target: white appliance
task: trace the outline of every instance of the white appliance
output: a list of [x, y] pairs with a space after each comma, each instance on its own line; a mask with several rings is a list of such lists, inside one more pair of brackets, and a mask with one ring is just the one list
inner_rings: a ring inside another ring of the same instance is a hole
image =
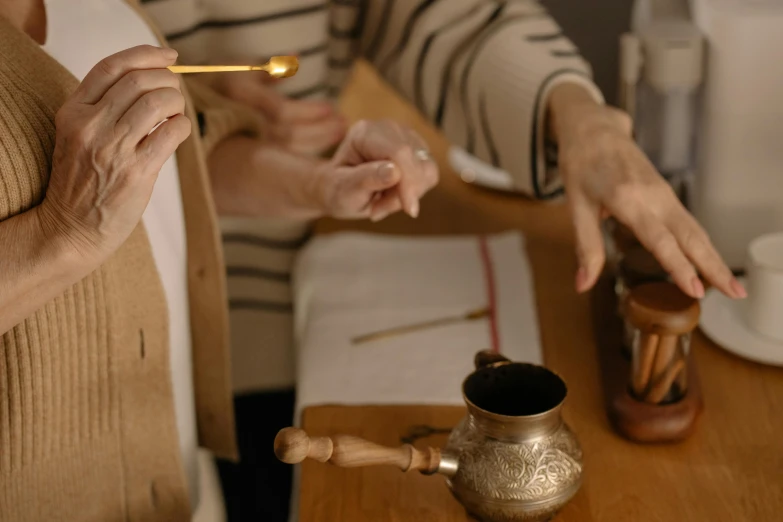
[[[783, 0], [636, 0], [631, 33], [622, 39], [621, 92], [628, 93], [624, 99], [639, 116], [637, 131], [642, 146], [666, 176], [668, 164], [687, 169], [687, 203], [711, 237], [716, 247], [732, 268], [740, 269], [744, 264], [747, 247], [752, 239], [766, 233], [783, 230]], [[681, 145], [692, 144], [691, 137], [695, 137], [694, 154], [688, 154]], [[645, 96], [644, 89], [634, 89], [634, 82], [657, 94]], [[644, 119], [645, 109], [658, 117]], [[645, 133], [653, 135], [653, 139], [644, 139]]]

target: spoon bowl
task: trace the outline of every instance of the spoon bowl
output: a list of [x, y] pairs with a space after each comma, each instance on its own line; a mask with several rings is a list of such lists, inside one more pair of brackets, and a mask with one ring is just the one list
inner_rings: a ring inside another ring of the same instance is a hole
[[294, 56], [275, 56], [270, 58], [265, 68], [267, 73], [274, 78], [287, 78], [293, 76], [297, 73], [299, 66], [298, 58]]

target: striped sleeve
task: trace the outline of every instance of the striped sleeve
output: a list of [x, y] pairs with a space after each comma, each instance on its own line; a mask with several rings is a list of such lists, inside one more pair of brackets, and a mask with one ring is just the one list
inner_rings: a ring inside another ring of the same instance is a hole
[[170, 45], [180, 53], [180, 63], [187, 64], [262, 63], [273, 55], [294, 54], [301, 60], [298, 74], [276, 85], [287, 96], [298, 99], [323, 98], [327, 93], [328, 62], [327, 57], [329, 0], [142, 0], [142, 5], [166, 36]]
[[555, 86], [563, 82], [577, 82], [586, 86], [600, 103], [604, 99], [591, 80], [590, 67], [542, 6], [536, 0], [333, 0], [330, 51], [330, 68], [338, 86], [353, 54], [360, 54], [373, 63], [380, 73], [446, 134], [453, 144], [486, 163], [510, 173], [517, 190], [538, 198], [551, 198], [563, 192], [552, 155], [554, 145], [546, 142], [545, 122], [547, 96]]

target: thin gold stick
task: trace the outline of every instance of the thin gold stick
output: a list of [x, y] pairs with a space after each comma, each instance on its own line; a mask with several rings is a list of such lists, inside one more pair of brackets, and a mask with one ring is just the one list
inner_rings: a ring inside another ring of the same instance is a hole
[[253, 71], [266, 71], [266, 65], [225, 65], [201, 66], [173, 65], [168, 67], [168, 69], [177, 74], [201, 73], [224, 72]]
[[179, 65], [174, 65], [167, 68], [173, 72], [179, 74], [207, 73], [220, 72], [261, 71], [265, 71], [271, 76], [277, 78], [286, 78], [295, 75], [299, 67], [299, 62], [297, 57], [293, 56], [275, 56], [270, 58], [266, 64], [260, 65], [209, 65], [205, 66], [197, 65], [193, 66]]
[[393, 337], [416, 331], [462, 322], [478, 320], [489, 316], [490, 312], [489, 308], [482, 308], [462, 315], [443, 318], [389, 329], [359, 336], [352, 339], [352, 344], [361, 344], [385, 338]]

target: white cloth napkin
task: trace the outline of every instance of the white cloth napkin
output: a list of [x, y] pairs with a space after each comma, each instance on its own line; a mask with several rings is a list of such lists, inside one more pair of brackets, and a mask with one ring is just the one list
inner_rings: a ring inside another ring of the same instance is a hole
[[[478, 236], [408, 238], [354, 233], [315, 237], [300, 255], [294, 268], [295, 338], [297, 345], [297, 404], [295, 422], [299, 423], [301, 410], [310, 406], [329, 404], [415, 404], [462, 405], [461, 383], [472, 370], [475, 353], [493, 346], [489, 319], [454, 324], [356, 345], [351, 341], [355, 336], [399, 326], [462, 314], [487, 306], [489, 299], [486, 269]], [[542, 354], [531, 270], [524, 249], [524, 238], [518, 233], [510, 232], [487, 237], [486, 243], [493, 274], [499, 350], [512, 360], [542, 364]], [[300, 468], [295, 469], [290, 522], [298, 521]]]
[[[322, 404], [461, 404], [461, 382], [471, 372], [475, 353], [492, 346], [489, 319], [457, 323], [359, 344], [352, 344], [353, 337], [394, 327], [463, 314], [487, 306], [489, 293], [479, 238], [475, 236], [415, 238], [349, 233], [318, 237], [309, 244], [298, 258], [294, 272], [295, 334], [297, 345], [298, 412], [305, 407]], [[497, 323], [500, 351], [510, 359], [541, 364], [542, 358], [531, 273], [520, 234], [512, 232], [487, 237], [487, 244], [496, 293]]]

